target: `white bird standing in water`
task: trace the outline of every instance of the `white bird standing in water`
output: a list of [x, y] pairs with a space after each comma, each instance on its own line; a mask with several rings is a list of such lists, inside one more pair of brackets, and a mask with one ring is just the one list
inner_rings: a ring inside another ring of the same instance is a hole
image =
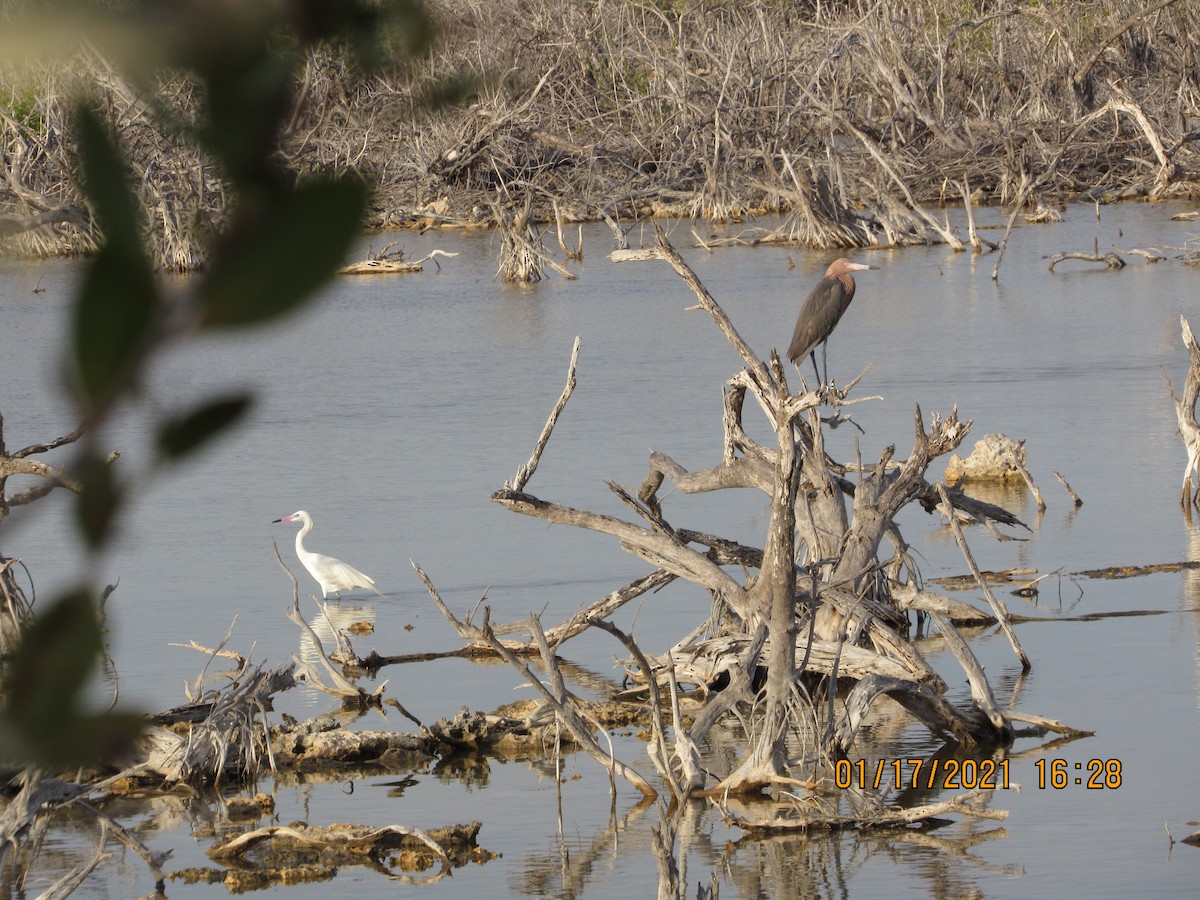
[[375, 589], [373, 579], [348, 564], [329, 556], [307, 550], [304, 545], [304, 540], [314, 527], [313, 519], [306, 511], [302, 510], [272, 521], [276, 523], [300, 521], [302, 526], [296, 537], [295, 548], [300, 562], [319, 584], [323, 594], [323, 599], [327, 599], [329, 593], [334, 593], [336, 598], [340, 600], [340, 591], [359, 587], [368, 589], [381, 596], [385, 596]]

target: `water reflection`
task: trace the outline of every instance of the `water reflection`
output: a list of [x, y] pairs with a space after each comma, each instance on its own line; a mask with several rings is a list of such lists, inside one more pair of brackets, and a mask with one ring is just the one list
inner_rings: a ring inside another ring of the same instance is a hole
[[[377, 613], [377, 605], [373, 602], [360, 603], [351, 600], [316, 603], [317, 612], [306, 619], [327, 655], [339, 658], [354, 659], [353, 642], [358, 635], [371, 635], [374, 630], [373, 624]], [[315, 667], [320, 667], [322, 654], [307, 631], [300, 629], [299, 634], [299, 648], [301, 660]]]
[[[1197, 565], [1183, 569], [1183, 600], [1191, 609], [1191, 618], [1196, 626], [1196, 634], [1200, 636], [1200, 520], [1195, 516], [1192, 504], [1184, 503], [1182, 508], [1187, 534], [1187, 561]], [[1196, 707], [1200, 708], [1200, 638], [1199, 636], [1195, 656], [1195, 671], [1193, 676]]]

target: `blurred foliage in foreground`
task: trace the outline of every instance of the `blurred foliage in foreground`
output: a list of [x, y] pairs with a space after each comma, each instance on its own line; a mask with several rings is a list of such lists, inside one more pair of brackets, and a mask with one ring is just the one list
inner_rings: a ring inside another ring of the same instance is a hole
[[[192, 144], [206, 165], [214, 166], [227, 193], [229, 214], [212, 233], [208, 268], [181, 288], [164, 286], [145, 244], [148, 217], [131, 185], [119, 137], [110, 129], [109, 111], [83, 91], [76, 101], [72, 142], [98, 245], [79, 284], [63, 373], [85, 430], [70, 470], [78, 485], [76, 504], [78, 529], [93, 560], [109, 545], [118, 527], [119, 515], [139, 478], [100, 450], [106, 422], [120, 404], [135, 400], [150, 359], [183, 337], [268, 322], [296, 310], [328, 280], [361, 227], [369, 191], [359, 178], [334, 174], [298, 177], [279, 161], [278, 138], [294, 108], [298, 71], [309, 48], [336, 43], [361, 73], [424, 54], [433, 36], [431, 20], [416, 0], [281, 0], [257, 3], [207, 2], [4, 4], [0, 8], [0, 50], [10, 65], [21, 58], [45, 64], [49, 55], [96, 54], [133, 86], [174, 78], [187, 80], [201, 96], [199, 118], [175, 122], [175, 139]], [[103, 646], [98, 598], [93, 586], [81, 585], [39, 610], [0, 672], [0, 761], [8, 765], [56, 767], [94, 762], [137, 737], [141, 717], [121, 712], [88, 713], [84, 699]], [[193, 408], [161, 417], [157, 427], [157, 455], [140, 478], [200, 450], [239, 420], [253, 403], [250, 392], [196, 399]]]

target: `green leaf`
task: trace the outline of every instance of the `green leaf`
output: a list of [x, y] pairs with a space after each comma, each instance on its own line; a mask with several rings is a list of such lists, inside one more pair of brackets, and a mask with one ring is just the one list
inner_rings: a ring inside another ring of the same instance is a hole
[[91, 260], [85, 273], [74, 312], [74, 348], [76, 387], [79, 401], [88, 411], [102, 408], [136, 383], [137, 373], [151, 346], [158, 326], [159, 289], [148, 262], [140, 253], [132, 253], [117, 245], [105, 244]]
[[32, 727], [55, 717], [61, 710], [76, 705], [79, 693], [93, 670], [101, 647], [100, 621], [95, 605], [86, 592], [81, 589], [65, 595], [39, 614], [23, 633], [6, 669], [4, 681], [8, 714]]
[[91, 109], [81, 103], [76, 112], [76, 132], [83, 185], [90, 207], [108, 245], [122, 248], [133, 255], [141, 255], [142, 247], [139, 205], [132, 189], [128, 169], [116, 143], [107, 127]]
[[324, 284], [344, 258], [362, 223], [367, 197], [365, 186], [354, 178], [312, 180], [290, 191], [271, 194], [255, 214], [243, 211], [239, 222], [220, 241], [211, 265], [197, 291], [204, 306], [204, 321], [207, 326], [229, 327], [266, 321], [292, 311]]
[[93, 453], [83, 457], [75, 466], [73, 472], [81, 485], [76, 507], [78, 524], [90, 548], [94, 550], [98, 549], [113, 536], [111, 526], [122, 499], [122, 494], [111, 463]]
[[278, 146], [279, 132], [290, 109], [289, 105], [294, 88], [296, 63], [289, 54], [269, 52], [264, 44], [258, 41], [248, 41], [244, 35], [236, 48], [206, 61], [202, 74], [205, 86], [205, 114], [197, 135], [219, 162], [222, 172], [234, 185], [269, 184], [277, 179], [277, 163], [273, 156]]
[[102, 646], [100, 619], [94, 599], [82, 589], [65, 595], [37, 617], [23, 633], [4, 670], [0, 718], [0, 759], [15, 765], [74, 766], [99, 762], [133, 741], [144, 726], [140, 717], [124, 713], [90, 714], [81, 712], [83, 693], [94, 672]]
[[79, 400], [87, 412], [101, 409], [134, 383], [136, 373], [152, 341], [159, 305], [159, 290], [151, 264], [143, 249], [139, 204], [130, 185], [127, 167], [108, 129], [88, 107], [82, 105], [77, 109], [76, 125], [83, 186], [105, 242], [88, 265], [74, 313], [73, 343]]
[[252, 404], [252, 397], [248, 394], [237, 394], [226, 397], [210, 400], [187, 414], [169, 419], [160, 426], [158, 438], [159, 451], [165, 457], [174, 460], [184, 457], [215, 437], [242, 417]]

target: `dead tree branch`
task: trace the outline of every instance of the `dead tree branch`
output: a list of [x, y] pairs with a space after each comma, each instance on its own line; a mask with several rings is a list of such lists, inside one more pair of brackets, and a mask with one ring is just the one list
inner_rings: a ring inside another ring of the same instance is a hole
[[[1189, 353], [1189, 369], [1185, 381], [1182, 398], [1176, 396], [1170, 379], [1164, 368], [1164, 375], [1176, 412], [1178, 428], [1188, 456], [1182, 481], [1180, 501], [1184, 506], [1190, 503], [1200, 506], [1200, 429], [1196, 417], [1196, 405], [1200, 392], [1200, 347], [1186, 318], [1181, 314], [1180, 319], [1182, 339]], [[1193, 490], [1193, 474], [1198, 475]]]

